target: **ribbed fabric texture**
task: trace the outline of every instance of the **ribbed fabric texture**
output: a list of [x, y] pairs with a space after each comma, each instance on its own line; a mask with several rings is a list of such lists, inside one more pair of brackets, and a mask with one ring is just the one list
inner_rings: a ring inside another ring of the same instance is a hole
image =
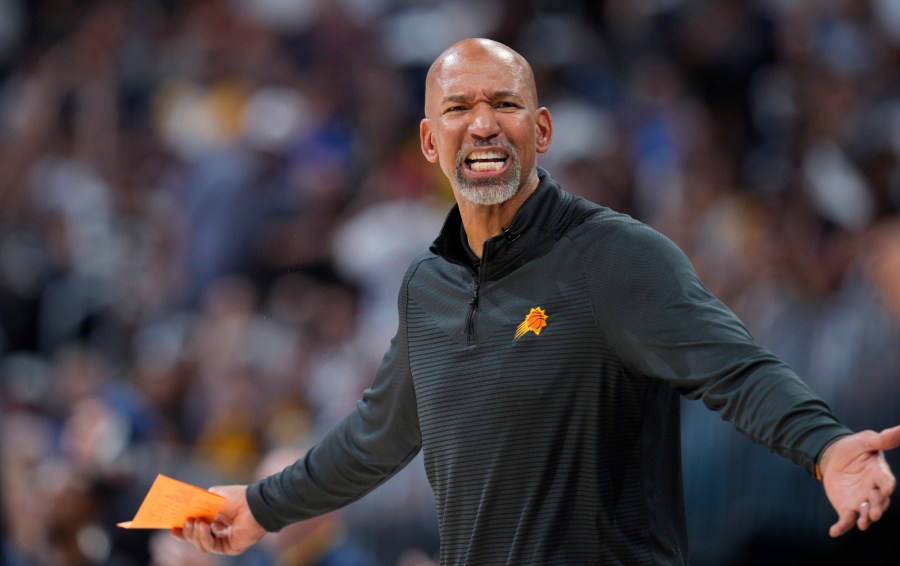
[[[412, 371], [415, 379], [421, 429], [425, 444], [425, 465], [436, 495], [443, 564], [595, 564], [621, 556], [635, 557], [627, 546], [637, 543], [648, 564], [654, 560], [646, 544], [649, 511], [640, 482], [640, 418], [649, 384], [647, 379], [622, 380], [614, 375], [621, 364], [606, 346], [593, 321], [583, 276], [563, 286], [536, 287], [527, 299], [503, 307], [493, 304], [495, 285], [485, 284], [477, 318], [475, 347], [465, 347], [453, 324], [442, 325], [427, 314], [430, 307], [412, 300], [409, 315]], [[538, 336], [530, 332], [515, 342], [512, 337], [516, 326], [535, 305], [544, 307], [548, 315], [547, 326]]]
[[[453, 211], [431, 251], [413, 262], [400, 293], [400, 330], [359, 407], [303, 460], [288, 470], [251, 487], [247, 497], [256, 518], [269, 529], [346, 504], [374, 488], [413, 456], [421, 444], [438, 511], [442, 565], [686, 564], [688, 555], [681, 482], [678, 393], [701, 400], [755, 440], [810, 469], [819, 450], [833, 437], [847, 432], [786, 365], [758, 346], [732, 314], [703, 288], [683, 254], [665, 238], [638, 222], [564, 193], [542, 170], [540, 187], [521, 209], [509, 231], [487, 242], [477, 276], [460, 248], [458, 212]], [[546, 314], [546, 326], [516, 338], [516, 331], [536, 307]]]

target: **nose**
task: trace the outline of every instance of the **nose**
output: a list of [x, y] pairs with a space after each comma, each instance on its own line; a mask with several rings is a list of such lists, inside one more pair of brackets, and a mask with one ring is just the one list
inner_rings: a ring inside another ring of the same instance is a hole
[[473, 107], [471, 113], [472, 119], [468, 128], [470, 134], [477, 139], [490, 139], [498, 135], [500, 131], [500, 127], [491, 105], [485, 102], [480, 102]]

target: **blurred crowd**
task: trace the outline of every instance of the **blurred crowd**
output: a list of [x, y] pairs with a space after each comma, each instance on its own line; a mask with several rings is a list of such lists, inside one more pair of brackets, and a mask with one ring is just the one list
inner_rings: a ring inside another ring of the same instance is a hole
[[[786, 360], [855, 429], [900, 424], [900, 4], [894, 0], [428, 0], [0, 0], [0, 563], [23, 565], [352, 564], [381, 566], [430, 564], [438, 545], [431, 493], [419, 462], [360, 501], [333, 515], [289, 528], [238, 560], [202, 557], [164, 532], [120, 530], [115, 523], [130, 519], [158, 472], [201, 486], [254, 480], [295, 459], [356, 403], [396, 328], [396, 292], [408, 261], [431, 242], [453, 200], [445, 178], [420, 155], [418, 136], [425, 71], [436, 55], [455, 40], [473, 36], [496, 38], [521, 52], [534, 65], [541, 101], [554, 115], [555, 144], [539, 161], [570, 191], [650, 223], [685, 249], [708, 286], [744, 320], [757, 339]], [[826, 540], [834, 516], [814, 479], [742, 438], [700, 403], [684, 403], [685, 484], [694, 564], [827, 562], [850, 552], [858, 558], [898, 549], [896, 510], [864, 536]]]

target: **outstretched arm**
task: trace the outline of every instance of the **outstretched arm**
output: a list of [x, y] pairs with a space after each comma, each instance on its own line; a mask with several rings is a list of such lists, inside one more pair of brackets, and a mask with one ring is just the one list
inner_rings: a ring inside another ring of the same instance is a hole
[[900, 425], [880, 432], [864, 431], [840, 438], [826, 448], [819, 461], [819, 467], [827, 497], [838, 514], [838, 520], [828, 531], [833, 538], [849, 532], [855, 523], [860, 530], [865, 530], [873, 523], [880, 520], [890, 503], [890, 497], [896, 486], [896, 480], [885, 459], [884, 452], [900, 446]]
[[240, 554], [257, 542], [266, 534], [266, 530], [256, 521], [249, 508], [246, 496], [247, 487], [242, 485], [212, 487], [210, 491], [226, 497], [226, 501], [219, 514], [211, 524], [198, 520], [188, 520], [182, 528], [172, 528], [171, 533], [174, 537], [191, 542], [199, 551], [231, 555]]

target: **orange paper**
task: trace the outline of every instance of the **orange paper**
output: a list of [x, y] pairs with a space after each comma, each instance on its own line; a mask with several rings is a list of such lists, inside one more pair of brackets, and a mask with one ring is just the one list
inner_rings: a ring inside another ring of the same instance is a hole
[[174, 527], [181, 528], [187, 519], [202, 519], [212, 522], [225, 502], [224, 497], [198, 487], [159, 474], [146, 495], [135, 516], [131, 521], [119, 523], [117, 526], [128, 529], [169, 529]]

